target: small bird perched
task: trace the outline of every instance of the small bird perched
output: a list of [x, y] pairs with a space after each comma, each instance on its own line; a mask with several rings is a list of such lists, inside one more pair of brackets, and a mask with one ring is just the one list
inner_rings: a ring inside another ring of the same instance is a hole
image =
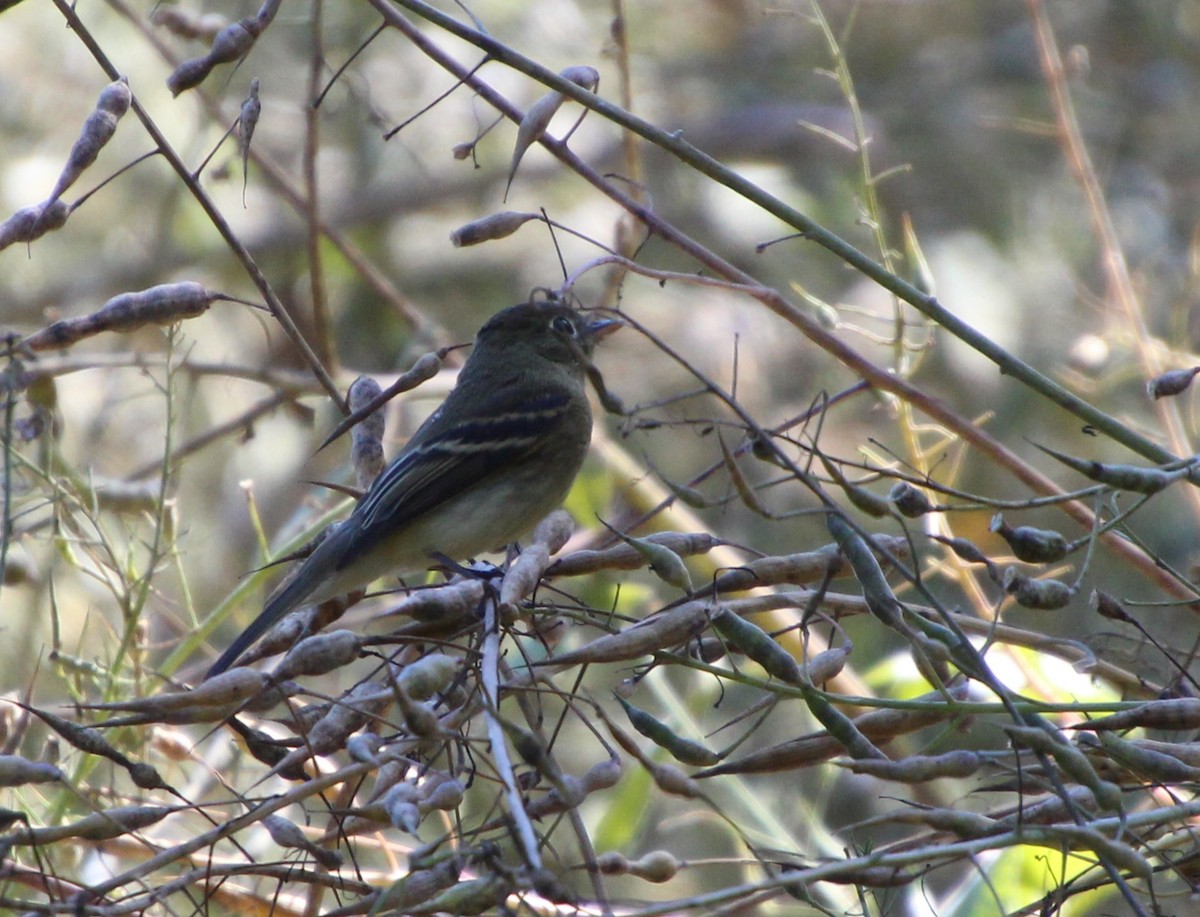
[[206, 678], [224, 671], [278, 620], [304, 602], [321, 602], [363, 586], [389, 572], [413, 572], [429, 566], [435, 555], [461, 559], [506, 545], [531, 528], [564, 500], [585, 458], [593, 427], [584, 370], [597, 341], [621, 326], [619, 320], [594, 318], [558, 303], [529, 302], [501, 310], [482, 327], [454, 389], [362, 496], [350, 516], [336, 527], [268, 599], [262, 612], [209, 669]]

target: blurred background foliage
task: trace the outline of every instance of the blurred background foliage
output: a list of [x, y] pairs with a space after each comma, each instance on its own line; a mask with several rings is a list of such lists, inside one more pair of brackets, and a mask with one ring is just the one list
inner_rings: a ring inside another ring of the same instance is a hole
[[[1161, 370], [1195, 365], [1200, 197], [1200, 5], [1180, 0], [1047, 0], [1075, 109], [1137, 297], [1137, 321], [1118, 308], [1087, 202], [1064, 154], [1027, 4], [1010, 2], [823, 0], [869, 136], [867, 181], [845, 87], [831, 73], [838, 63], [807, 2], [480, 0], [469, 9], [496, 39], [553, 70], [588, 64], [601, 72], [598, 94], [690, 142], [878, 260], [883, 238], [904, 278], [924, 283], [946, 307], [1012, 353], [1145, 435], [1175, 449], [1145, 392], [1147, 353]], [[560, 254], [570, 272], [600, 253], [594, 243], [532, 223], [510, 238], [464, 249], [449, 243], [452, 229], [499, 209], [535, 211], [609, 246], [637, 231], [617, 207], [535, 145], [526, 154], [503, 202], [516, 127], [504, 121], [455, 158], [495, 117], [490, 107], [461, 85], [417, 117], [455, 81], [392, 29], [354, 55], [382, 20], [368, 3], [286, 4], [243, 62], [219, 67], [199, 89], [172, 97], [165, 80], [180, 60], [203, 54], [203, 45], [150, 24], [153, 4], [108, 0], [78, 6], [90, 31], [184, 161], [194, 169], [220, 144], [198, 179], [343, 387], [360, 372], [388, 381], [429, 348], [467, 340], [492, 311], [561, 282]], [[161, 560], [143, 613], [150, 668], [237, 588], [274, 548], [305, 529], [328, 498], [307, 481], [347, 479], [343, 445], [313, 453], [338, 416], [274, 321], [238, 303], [219, 302], [172, 338], [159, 329], [98, 337], [69, 351], [77, 370], [57, 375], [57, 440], [23, 446], [33, 466], [86, 481], [156, 486], [168, 433], [176, 448], [250, 412], [280, 383], [301, 394], [172, 464], [169, 486], [172, 552]], [[774, 290], [797, 291], [861, 354], [902, 374], [1069, 488], [1082, 481], [1033, 448], [1036, 441], [1088, 459], [1136, 459], [905, 307], [910, 349], [897, 360], [894, 297], [812, 242], [786, 237], [789, 227], [659, 148], [645, 143], [631, 160], [618, 127], [592, 113], [570, 138], [571, 150], [660, 215]], [[86, 199], [63, 230], [0, 252], [0, 323], [17, 334], [96, 309], [112, 295], [181, 279], [258, 302], [258, 291], [162, 156], [141, 162]], [[779, 424], [858, 379], [753, 298], [723, 289], [628, 276], [614, 299], [608, 272], [594, 270], [576, 288], [585, 303], [621, 307], [726, 388], [764, 427]], [[50, 4], [25, 0], [0, 14], [0, 213], [42, 201], [107, 77]], [[0, 592], [5, 690], [22, 691], [50, 645], [84, 661], [109, 659], [120, 628], [106, 574], [50, 533], [49, 505], [24, 506], [8, 556], [29, 578]], [[730, 419], [709, 397], [691, 397], [644, 409], [649, 425], [598, 414], [598, 450], [569, 506], [595, 540], [595, 514], [628, 526], [651, 501], [643, 484], [688, 480], [721, 459], [710, 425]], [[914, 461], [915, 428], [897, 420], [896, 403], [868, 392], [832, 409], [820, 436], [823, 450], [840, 458]], [[1082, 595], [1063, 613], [1008, 609], [1005, 622], [1085, 641], [1106, 659], [1160, 685], [1178, 672], [1136, 634], [1091, 616]], [[719, 506], [693, 512], [724, 539], [773, 555], [810, 550], [830, 540], [819, 515], [768, 520], [745, 509], [725, 475], [701, 487]], [[626, 331], [597, 360], [610, 388], [631, 407], [696, 391], [696, 379], [640, 336]], [[749, 785], [801, 839], [813, 819], [831, 831], [870, 812], [875, 798], [824, 799], [844, 778], [831, 769]], [[595, 829], [611, 848], [668, 846], [679, 858], [739, 855], [636, 804], [651, 790], [640, 774]], [[1150, 552], [1187, 577], [1197, 561], [1195, 495], [1157, 499], [1134, 523]], [[925, 464], [961, 490], [1019, 502], [1032, 496], [1024, 485], [953, 441], [934, 437]], [[919, 694], [918, 680], [896, 641], [864, 616], [845, 625], [863, 650], [857, 672], [878, 694]], [[316, 143], [320, 217], [339, 237], [318, 243], [328, 330], [314, 320], [312, 254], [303, 206], [305, 141]], [[154, 145], [131, 114], [66, 200], [72, 201]], [[144, 515], [94, 513], [117, 568], [144, 560]], [[1164, 607], [1139, 618], [1188, 667], [1197, 633], [1193, 609]], [[1108, 561], [1102, 547], [1086, 583], [1126, 598], [1165, 599], [1139, 571]], [[452, 383], [449, 371], [389, 410], [389, 455]], [[603, 579], [589, 600], [648, 606], [662, 585], [644, 572]], [[255, 78], [263, 106], [246, 175], [233, 137], [221, 141]], [[546, 88], [492, 61], [478, 74], [525, 110]], [[689, 274], [699, 268], [681, 249], [651, 234], [636, 254], [640, 264]], [[1036, 667], [1011, 673], [1021, 689], [1088, 692], [1088, 678]], [[954, 514], [954, 531], [998, 556], [1005, 545], [987, 530], [991, 508]], [[800, 487], [763, 490], [773, 513], [817, 506]], [[317, 134], [305, 127], [314, 52], [324, 59]], [[425, 22], [419, 27], [460, 61], [474, 66], [478, 50]], [[180, 8], [236, 19], [256, 14], [257, 3], [187, 3]], [[989, 605], [950, 577], [931, 585], [952, 606]], [[1081, 533], [1055, 509], [1017, 513], [1021, 522]], [[992, 913], [996, 902], [975, 887], [954, 903], [960, 913]], [[1195, 452], [1195, 400], [1186, 392], [1178, 404], [1189, 455]], [[760, 746], [794, 736], [797, 725], [784, 717], [754, 737]], [[183, 361], [167, 411], [161, 366], [166, 355]], [[258, 609], [258, 580], [238, 602], [243, 623]], [[696, 892], [737, 881], [730, 873], [691, 879]], [[560, 137], [581, 111], [566, 104], [549, 131]], [[928, 265], [923, 274], [904, 241], [905, 218]], [[688, 714], [706, 722], [714, 697], [701, 691]], [[1036, 896], [1043, 873], [1023, 859], [1028, 885]], [[616, 14], [624, 16], [625, 53], [613, 37]], [[219, 648], [236, 630], [231, 619], [212, 640]], [[772, 470], [753, 465], [748, 472], [760, 484]], [[836, 855], [838, 840], [811, 843]], [[802, 810], [798, 789], [818, 804]]]

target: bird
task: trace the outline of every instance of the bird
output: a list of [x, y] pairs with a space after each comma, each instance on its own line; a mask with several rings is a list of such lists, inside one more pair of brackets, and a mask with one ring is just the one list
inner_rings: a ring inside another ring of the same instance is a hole
[[453, 389], [360, 498], [349, 516], [335, 527], [290, 576], [268, 597], [259, 616], [243, 631], [208, 670], [206, 679], [225, 671], [276, 622], [303, 603], [318, 603], [362, 587], [388, 573], [417, 572], [440, 558], [465, 559], [512, 543], [563, 502], [586, 456], [593, 426], [586, 384], [594, 344], [623, 325], [619, 319], [599, 317], [555, 301], [536, 300], [501, 309], [482, 326]]

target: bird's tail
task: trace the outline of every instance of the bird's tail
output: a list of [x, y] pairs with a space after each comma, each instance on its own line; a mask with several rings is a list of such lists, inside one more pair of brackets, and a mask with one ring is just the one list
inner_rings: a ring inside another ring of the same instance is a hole
[[210, 678], [226, 670], [256, 641], [289, 612], [298, 606], [313, 593], [321, 578], [312, 576], [314, 572], [323, 572], [306, 562], [292, 579], [286, 582], [269, 597], [261, 613], [234, 641], [208, 670], [205, 679]]

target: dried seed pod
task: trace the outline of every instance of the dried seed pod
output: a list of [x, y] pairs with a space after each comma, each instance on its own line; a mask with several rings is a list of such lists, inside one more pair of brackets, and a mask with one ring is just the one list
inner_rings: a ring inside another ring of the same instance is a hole
[[501, 605], [513, 609], [537, 588], [543, 574], [550, 563], [550, 553], [544, 545], [535, 543], [523, 550], [506, 573], [501, 584], [499, 600]]
[[849, 500], [855, 507], [873, 517], [878, 518], [889, 516], [891, 511], [888, 501], [863, 487], [846, 479], [840, 470], [828, 457], [821, 453], [820, 458], [827, 472], [843, 491]]
[[1014, 741], [1034, 751], [1051, 756], [1062, 771], [1077, 782], [1091, 790], [1097, 801], [1103, 808], [1116, 811], [1122, 809], [1122, 795], [1119, 787], [1099, 777], [1085, 754], [1073, 745], [1052, 735], [1050, 731], [1039, 727], [1005, 723], [1002, 727]]
[[1001, 513], [995, 513], [989, 527], [991, 531], [1000, 535], [1008, 544], [1017, 558], [1025, 562], [1038, 564], [1058, 562], [1067, 556], [1070, 547], [1064, 536], [1056, 531], [1039, 529], [1028, 526], [1010, 527], [1004, 519]]
[[495, 876], [491, 877], [459, 881], [451, 888], [422, 903], [420, 910], [408, 909], [410, 914], [438, 914], [443, 913], [460, 915], [481, 914], [500, 907], [510, 892], [509, 880]]
[[564, 510], [558, 508], [546, 516], [535, 526], [532, 538], [532, 543], [542, 545], [552, 554], [558, 552], [566, 545], [574, 531], [575, 525], [571, 515]]
[[249, 52], [262, 29], [262, 24], [254, 18], [245, 18], [223, 28], [215, 37], [207, 55], [182, 62], [168, 77], [167, 84], [173, 96], [200, 84], [218, 64], [239, 60]]
[[956, 537], [947, 537], [934, 535], [929, 537], [950, 547], [957, 557], [969, 563], [991, 564], [990, 560], [980, 549], [967, 539]]
[[403, 719], [406, 731], [412, 736], [422, 739], [430, 739], [438, 737], [441, 733], [438, 717], [432, 706], [425, 702], [419, 702], [412, 699], [402, 688], [398, 686], [395, 698]]
[[1153, 877], [1153, 867], [1143, 856], [1130, 846], [1101, 834], [1098, 830], [1078, 825], [1055, 825], [1039, 828], [1037, 834], [1030, 832], [1029, 836], [1021, 835], [1026, 843], [1040, 840], [1047, 841], [1057, 849], [1066, 842], [1067, 846], [1076, 849], [1081, 848], [1091, 850], [1103, 860], [1148, 882]]
[[893, 823], [922, 825], [938, 831], [949, 831], [966, 840], [1000, 832], [1004, 829], [995, 819], [975, 813], [960, 810], [941, 808], [904, 808], [876, 818], [869, 819], [859, 824], [859, 828], [882, 823]]
[[20, 708], [36, 716], [74, 748], [88, 754], [92, 754], [109, 759], [123, 766], [131, 763], [125, 755], [110, 745], [97, 729], [69, 721], [52, 713], [21, 704]]
[[240, 667], [213, 677], [186, 691], [172, 692], [124, 701], [85, 705], [89, 709], [138, 712], [157, 715], [200, 707], [227, 707], [240, 706], [256, 696], [267, 687], [268, 680], [266, 675], [256, 670]]
[[402, 783], [393, 787], [383, 798], [383, 804], [392, 825], [398, 829], [414, 835], [421, 824], [422, 815], [416, 801], [417, 797], [416, 787], [408, 783]]
[[[358, 422], [351, 430], [351, 463], [355, 473], [357, 487], [366, 490], [383, 469], [385, 462], [382, 442], [385, 429], [385, 420], [383, 410], [378, 408]], [[382, 393], [382, 387], [370, 376], [359, 376], [349, 387], [347, 400], [350, 411], [355, 412], [365, 407]]]
[[889, 490], [889, 499], [901, 514], [909, 518], [918, 518], [927, 514], [935, 508], [923, 491], [904, 481], [899, 481]]
[[687, 485], [676, 482], [666, 477], [660, 477], [663, 482], [676, 498], [682, 501], [686, 505], [698, 509], [708, 508], [713, 505], [700, 491]]
[[617, 634], [604, 635], [574, 650], [554, 657], [549, 661], [557, 665], [626, 661], [687, 642], [709, 622], [709, 605], [699, 602], [689, 602], [640, 621]]
[[61, 200], [53, 200], [19, 210], [0, 225], [0, 250], [18, 242], [31, 243], [48, 232], [61, 228], [65, 223], [71, 211], [71, 207]]
[[447, 776], [443, 779], [438, 781], [432, 781], [427, 778], [419, 787], [420, 793], [418, 800], [418, 807], [423, 813], [431, 810], [452, 811], [458, 808], [462, 803], [465, 797], [465, 787], [461, 781]]
[[1000, 580], [999, 568], [975, 545], [967, 539], [956, 537], [948, 537], [930, 534], [930, 538], [948, 546], [958, 558], [968, 563], [977, 563], [986, 565], [989, 576], [997, 584]]
[[1200, 782], [1200, 767], [1189, 765], [1177, 757], [1120, 738], [1108, 731], [1103, 731], [1094, 736], [1082, 733], [1078, 739], [1082, 745], [1086, 739], [1101, 745], [1112, 760], [1140, 776], [1154, 782], [1166, 784], [1186, 782], [1193, 783]]
[[[410, 913], [419, 905], [423, 905], [435, 895], [455, 885], [461, 872], [462, 862], [458, 856], [446, 858], [428, 869], [414, 869], [385, 889], [381, 890], [371, 905], [371, 913]], [[428, 909], [421, 907], [424, 912], [429, 913]]]
[[604, 875], [623, 875], [628, 874], [630, 861], [623, 855], [615, 851], [609, 851], [599, 855], [596, 860], [597, 869]]
[[826, 525], [842, 554], [850, 564], [863, 591], [864, 599], [873, 615], [890, 627], [903, 631], [903, 607], [896, 598], [887, 582], [877, 559], [862, 537], [858, 535], [842, 516], [835, 512], [826, 513]]
[[1177, 759], [1188, 765], [1195, 767], [1200, 767], [1200, 742], [1179, 742], [1159, 741], [1147, 739], [1140, 739], [1133, 742], [1136, 746], [1155, 752], [1168, 755]]
[[1039, 444], [1039, 449], [1092, 480], [1120, 490], [1148, 495], [1157, 493], [1176, 481], [1191, 474], [1193, 469], [1191, 465], [1173, 470], [1120, 464], [1108, 464], [1095, 461], [1078, 459]]
[[1116, 598], [1099, 590], [1093, 590], [1089, 598], [1089, 607], [1103, 617], [1125, 623], [1136, 623], [1133, 618]]
[[597, 69], [588, 65], [575, 65], [560, 71], [559, 76], [574, 83], [587, 90], [594, 92], [598, 86], [600, 79], [600, 74]]
[[369, 800], [373, 802], [381, 800], [388, 790], [393, 786], [403, 781], [407, 777], [410, 767], [409, 761], [402, 759], [385, 761], [381, 768], [377, 771]]
[[837, 647], [832, 647], [811, 658], [801, 665], [801, 677], [807, 683], [814, 685], [819, 685], [837, 676], [843, 669], [853, 648], [853, 644], [847, 640], [844, 645]]
[[616, 785], [620, 778], [622, 770], [620, 758], [614, 756], [599, 762], [588, 769], [582, 778], [586, 792], [590, 793], [597, 790], [610, 788]]
[[[824, 761], [844, 753], [845, 747], [827, 731], [821, 731], [753, 752], [737, 760], [725, 763], [696, 774], [697, 779], [729, 774], [766, 773], [800, 768]], [[919, 710], [879, 709], [871, 711], [855, 718], [852, 722], [856, 730], [872, 742], [883, 743], [895, 738], [941, 722], [953, 716], [954, 711], [942, 692], [935, 691], [916, 698], [928, 708]], [[960, 701], [967, 697], [969, 683], [965, 679], [949, 684], [947, 689], [952, 699]], [[940, 708], [930, 708], [939, 703]]]
[[1154, 700], [1133, 708], [1095, 719], [1075, 724], [1071, 728], [1077, 730], [1103, 731], [1108, 730], [1125, 730], [1137, 727], [1179, 731], [1200, 728], [1200, 698], [1189, 698]]
[[802, 585], [817, 581], [843, 565], [844, 561], [834, 545], [828, 545], [813, 551], [781, 556], [758, 558], [716, 577], [713, 586], [714, 591], [721, 593], [740, 591], [761, 586], [779, 585], [784, 583]]
[[648, 768], [650, 775], [656, 786], [667, 794], [687, 798], [702, 798], [703, 792], [697, 782], [674, 765], [649, 763]]
[[912, 755], [899, 760], [861, 759], [835, 763], [857, 773], [870, 775], [881, 779], [907, 783], [921, 783], [934, 778], [950, 777], [961, 778], [973, 775], [983, 765], [983, 758], [977, 753], [967, 750], [957, 750], [938, 755]]
[[0, 755], [0, 787], [4, 787], [65, 781], [65, 776], [59, 768], [43, 762], [33, 761], [14, 755]]
[[1023, 607], [1039, 610], [1058, 610], [1067, 606], [1075, 595], [1076, 589], [1060, 581], [1052, 579], [1034, 579], [1026, 576], [1014, 567], [1005, 568], [1002, 578], [1002, 587]]
[[377, 615], [376, 619], [401, 615], [407, 615], [418, 621], [427, 623], [456, 621], [473, 615], [483, 599], [485, 588], [483, 581], [477, 578], [466, 578], [445, 585], [413, 591], [395, 606]]
[[1188, 389], [1197, 375], [1200, 371], [1200, 366], [1190, 368], [1171, 370], [1148, 381], [1146, 385], [1146, 389], [1148, 396], [1156, 400], [1163, 397], [1169, 397], [1179, 395]]
[[201, 57], [183, 61], [169, 76], [167, 80], [167, 87], [174, 97], [185, 91], [198, 85], [211, 73], [212, 66], [207, 55]]
[[688, 648], [689, 655], [706, 663], [714, 663], [727, 656], [730, 648], [724, 640], [716, 636], [707, 636], [691, 642]]
[[648, 568], [665, 582], [687, 593], [692, 593], [693, 587], [689, 572], [681, 557], [669, 548], [648, 539], [635, 538], [624, 534], [604, 523], [605, 527], [620, 540], [634, 549], [647, 564]]
[[824, 694], [815, 690], [805, 691], [805, 701], [816, 719], [823, 725], [831, 737], [838, 741], [854, 759], [868, 759], [889, 760], [857, 727], [852, 719], [833, 706]]
[[753, 512], [765, 518], [772, 519], [772, 514], [763, 506], [754, 489], [743, 473], [733, 454], [725, 443], [719, 431], [717, 437], [722, 456], [722, 460], [737, 493], [743, 504]]
[[311, 757], [330, 754], [343, 748], [350, 736], [362, 729], [368, 722], [394, 700], [395, 693], [371, 682], [361, 682], [348, 692], [340, 703], [332, 705], [326, 714], [308, 730], [304, 745], [288, 753], [274, 766], [273, 771], [286, 774], [298, 771], [301, 765]]
[[543, 818], [549, 815], [557, 814], [579, 806], [587, 796], [587, 790], [581, 778], [572, 775], [564, 774], [558, 777], [553, 787], [544, 795], [529, 802], [526, 813], [532, 818]]
[[252, 47], [262, 30], [262, 26], [257, 19], [248, 17], [230, 25], [223, 29], [215, 37], [209, 53], [210, 67], [218, 64], [233, 62], [245, 56]]
[[118, 122], [130, 108], [132, 98], [127, 79], [123, 77], [106, 86], [99, 95], [95, 109], [88, 116], [48, 199], [45, 206], [52, 205], [79, 177], [97, 158], [101, 150], [114, 135]]
[[24, 339], [23, 345], [35, 350], [67, 347], [87, 337], [106, 331], [129, 332], [148, 324], [163, 325], [202, 315], [218, 297], [196, 282], [181, 282], [156, 286], [140, 292], [121, 294], [110, 299], [97, 311], [80, 317], [58, 321]]
[[452, 231], [450, 237], [453, 246], [458, 248], [471, 246], [507, 237], [514, 233], [527, 222], [541, 219], [541, 214], [530, 212], [504, 211], [475, 220]]
[[1096, 800], [1090, 789], [1084, 786], [1067, 785], [1065, 796], [1053, 795], [1044, 800], [1032, 803], [1024, 801], [1012, 812], [997, 818], [997, 822], [1005, 828], [1011, 828], [1019, 824], [1050, 824], [1073, 817], [1073, 811], [1081, 809], [1092, 814], [1097, 811]]
[[348, 754], [353, 761], [361, 763], [380, 764], [378, 754], [383, 744], [383, 738], [376, 733], [370, 732], [357, 733], [349, 739], [346, 746]]
[[438, 654], [429, 654], [404, 667], [397, 679], [398, 686], [408, 697], [416, 701], [426, 701], [448, 689], [458, 675], [463, 665], [463, 661], [455, 657]]
[[644, 880], [656, 883], [663, 883], [671, 880], [678, 872], [682, 864], [676, 857], [666, 850], [658, 850], [647, 853], [635, 860], [628, 863], [628, 873]]
[[156, 806], [121, 806], [90, 814], [73, 823], [25, 830], [12, 839], [15, 844], [44, 845], [70, 838], [77, 838], [93, 841], [109, 840], [153, 825], [174, 811], [172, 807]]
[[[630, 545], [623, 544], [602, 550], [582, 550], [573, 552], [557, 560], [547, 571], [548, 576], [573, 576], [607, 570], [635, 569], [645, 563], [643, 556]], [[723, 542], [708, 533], [694, 533], [660, 532], [647, 536], [644, 540], [667, 548], [678, 556], [689, 556], [707, 553]]]
[[[259, 642], [257, 648], [241, 657], [237, 663], [238, 667], [245, 667], [258, 660], [287, 651], [298, 642], [318, 629], [315, 625], [318, 610], [310, 606], [306, 606], [289, 613], [282, 619], [271, 627]], [[332, 527], [323, 531], [315, 542], [320, 543]]]
[[300, 827], [290, 820], [276, 814], [272, 814], [263, 818], [261, 822], [273, 841], [281, 847], [291, 849], [299, 849], [311, 855], [326, 869], [338, 869], [344, 860], [339, 852], [320, 847], [307, 838]]
[[555, 778], [559, 776], [558, 771], [545, 746], [537, 735], [510, 722], [504, 721], [502, 725], [505, 733], [514, 749], [525, 763], [547, 778]]
[[727, 608], [721, 608], [713, 615], [712, 622], [718, 633], [752, 660], [759, 663], [767, 673], [789, 684], [802, 684], [801, 668], [793, 656], [780, 646], [770, 635], [753, 623], [733, 613]]
[[158, 6], [150, 14], [150, 24], [161, 27], [179, 37], [194, 40], [201, 40], [211, 43], [218, 33], [230, 23], [225, 16], [213, 13], [201, 14], [177, 7]]
[[259, 96], [260, 83], [258, 79], [252, 79], [250, 85], [247, 99], [242, 104], [238, 121], [238, 148], [243, 170], [243, 206], [245, 206], [245, 193], [248, 176], [248, 162], [253, 135], [260, 117], [262, 108]]
[[529, 147], [543, 136], [551, 121], [566, 98], [558, 91], [551, 91], [534, 103], [520, 121], [509, 170], [505, 193], [506, 198], [521, 160]]
[[668, 752], [677, 760], [683, 763], [698, 766], [712, 766], [720, 760], [719, 756], [702, 744], [676, 734], [664, 723], [645, 711], [637, 708], [616, 694], [617, 700], [624, 710], [635, 730]]
[[362, 636], [352, 631], [343, 629], [319, 634], [307, 638], [296, 644], [276, 667], [271, 676], [274, 680], [284, 680], [309, 675], [321, 675], [342, 667], [358, 659], [365, 642]]

